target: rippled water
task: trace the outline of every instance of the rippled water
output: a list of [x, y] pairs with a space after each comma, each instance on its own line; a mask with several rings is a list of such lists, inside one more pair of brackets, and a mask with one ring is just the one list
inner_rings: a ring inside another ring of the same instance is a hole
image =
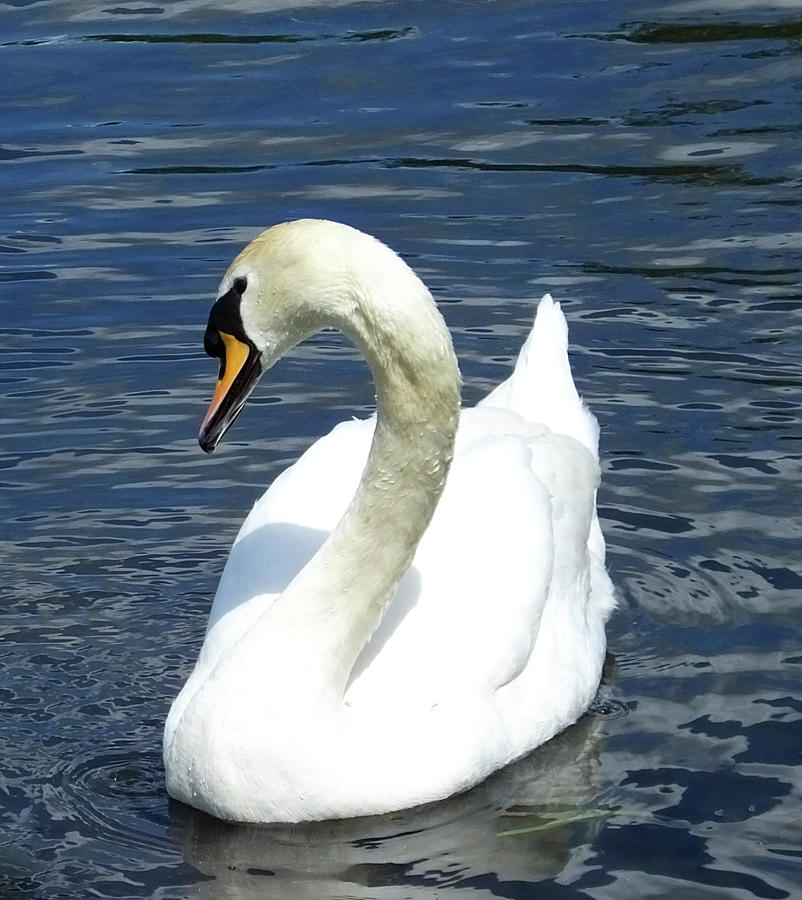
[[[458, 898], [797, 897], [802, 879], [800, 639], [802, 218], [800, 14], [796, 1], [682, 0], [675, 2], [247, 2], [99, 3], [92, 0], [0, 0], [0, 193], [2, 570], [0, 617], [0, 894], [12, 898], [155, 897]], [[539, 294], [550, 289], [568, 312], [577, 382], [601, 420], [605, 475], [599, 501], [621, 607], [611, 622], [608, 682], [591, 714], [561, 737], [464, 798], [375, 820], [278, 829], [225, 827], [166, 800], [159, 746], [163, 719], [197, 652], [214, 586], [239, 521], [262, 488], [317, 435], [373, 403], [368, 372], [347, 342], [319, 335], [276, 368], [215, 458], [204, 458], [194, 439], [216, 374], [200, 343], [218, 279], [239, 247], [268, 223], [302, 215], [338, 218], [374, 233], [402, 252], [433, 289], [455, 337], [471, 403], [508, 371]]]

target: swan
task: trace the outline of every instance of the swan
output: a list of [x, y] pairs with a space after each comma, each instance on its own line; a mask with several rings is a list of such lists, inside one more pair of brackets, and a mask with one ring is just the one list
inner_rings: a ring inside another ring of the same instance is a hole
[[559, 306], [546, 294], [511, 375], [474, 408], [460, 409], [460, 375], [449, 332], [427, 288], [400, 257], [378, 240], [344, 224], [308, 219], [274, 225], [251, 242], [228, 267], [209, 317], [204, 348], [220, 361], [219, 379], [198, 440], [211, 453], [237, 416], [261, 374], [302, 340], [325, 327], [339, 329], [352, 339], [372, 368], [378, 401], [375, 417], [341, 423], [311, 446], [257, 501], [234, 542], [213, 603], [199, 660], [167, 716], [163, 742], [167, 793], [224, 821], [259, 823], [340, 819], [413, 807], [464, 791], [560, 732], [584, 713], [597, 691], [606, 648], [605, 623], [615, 604], [594, 502], [599, 479], [597, 422], [576, 393], [567, 358], [567, 326]]

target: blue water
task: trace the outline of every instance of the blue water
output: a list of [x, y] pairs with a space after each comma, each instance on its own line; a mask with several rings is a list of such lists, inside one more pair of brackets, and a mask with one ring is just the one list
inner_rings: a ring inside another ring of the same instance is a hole
[[[127, 2], [0, 0], [0, 250], [2, 586], [0, 620], [0, 895], [11, 898], [541, 898], [796, 898], [802, 881], [801, 761], [802, 313], [802, 126], [799, 4], [740, 0], [473, 2]], [[620, 607], [609, 626], [611, 660], [599, 701], [577, 726], [473, 792], [434, 807], [370, 820], [289, 828], [245, 829], [216, 823], [166, 798], [160, 756], [162, 722], [197, 653], [216, 580], [240, 520], [267, 483], [334, 422], [372, 408], [370, 373], [347, 342], [329, 333], [311, 340], [272, 371], [213, 459], [201, 454], [195, 439], [217, 369], [202, 353], [203, 330], [218, 280], [240, 246], [269, 223], [304, 215], [341, 219], [375, 234], [401, 252], [431, 287], [453, 333], [470, 404], [508, 372], [539, 295], [551, 289], [570, 319], [576, 382], [601, 421], [604, 481], [599, 500]]]

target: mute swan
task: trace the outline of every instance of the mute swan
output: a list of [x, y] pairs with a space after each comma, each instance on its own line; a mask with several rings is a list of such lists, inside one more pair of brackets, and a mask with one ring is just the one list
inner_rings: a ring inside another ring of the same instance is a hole
[[576, 393], [567, 359], [567, 328], [559, 306], [546, 294], [512, 375], [475, 408], [460, 410], [460, 376], [449, 333], [426, 287], [401, 259], [377, 240], [342, 224], [302, 219], [268, 228], [238, 255], [224, 277], [205, 332], [205, 350], [221, 360], [219, 380], [198, 440], [210, 453], [240, 411], [260, 375], [300, 341], [327, 326], [351, 337], [372, 368], [377, 391], [377, 416], [340, 424], [283, 473], [252, 509], [234, 543], [217, 592], [196, 667], [170, 710], [163, 735], [166, 779], [169, 795], [222, 819], [244, 822], [296, 822], [383, 813], [432, 801], [463, 791], [567, 727], [586, 710], [598, 686], [605, 650], [604, 624], [615, 604], [594, 504], [598, 481], [597, 424]]

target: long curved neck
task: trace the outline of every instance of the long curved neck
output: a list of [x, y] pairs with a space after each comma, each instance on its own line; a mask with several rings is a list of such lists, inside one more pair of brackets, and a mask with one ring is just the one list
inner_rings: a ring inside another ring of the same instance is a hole
[[346, 313], [330, 312], [326, 323], [344, 331], [363, 352], [374, 374], [377, 393], [377, 423], [367, 463], [358, 489], [344, 516], [319, 551], [291, 583], [268, 613], [271, 633], [294, 637], [289, 663], [302, 669], [305, 682], [322, 684], [342, 696], [356, 660], [377, 627], [429, 523], [443, 490], [452, 457], [460, 404], [460, 376], [449, 333], [426, 288], [402, 263], [403, 272], [355, 288]]

